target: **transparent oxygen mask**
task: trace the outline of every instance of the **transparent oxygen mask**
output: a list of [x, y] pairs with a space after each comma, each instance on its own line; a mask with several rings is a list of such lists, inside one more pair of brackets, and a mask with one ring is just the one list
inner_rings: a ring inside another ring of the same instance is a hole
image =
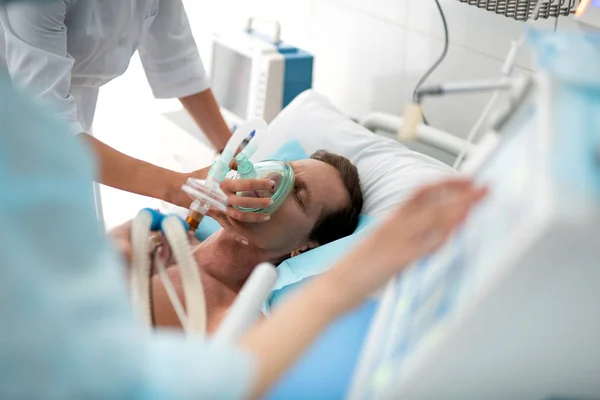
[[[268, 179], [275, 182], [274, 187], [270, 190], [262, 190], [250, 192], [241, 192], [237, 193], [239, 196], [261, 198], [271, 198], [272, 204], [266, 208], [255, 208], [235, 207], [238, 209], [247, 212], [264, 213], [272, 215], [277, 211], [294, 188], [295, 175], [291, 166], [288, 162], [275, 160], [267, 160], [253, 164], [255, 179]], [[242, 173], [237, 172], [233, 179], [247, 179]]]

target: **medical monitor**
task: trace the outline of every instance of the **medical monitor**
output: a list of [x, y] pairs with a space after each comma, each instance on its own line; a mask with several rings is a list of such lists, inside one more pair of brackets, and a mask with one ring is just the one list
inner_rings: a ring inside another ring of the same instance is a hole
[[212, 55], [210, 72], [212, 83], [211, 87], [220, 106], [225, 119], [233, 130], [244, 121], [256, 117], [262, 118], [268, 123], [299, 94], [312, 87], [313, 55], [279, 40], [274, 40], [253, 30], [246, 30], [217, 34], [213, 36]]
[[252, 73], [253, 59], [248, 55], [240, 52], [219, 42], [213, 43], [212, 74], [212, 84], [213, 92], [220, 105], [230, 111], [235, 115], [244, 116], [248, 114], [248, 110], [250, 89], [250, 78]]
[[551, 84], [540, 80], [526, 102], [502, 125], [502, 140], [475, 174], [475, 180], [490, 186], [489, 196], [473, 212], [464, 225], [440, 250], [416, 263], [403, 274], [388, 284], [355, 374], [355, 379], [349, 395], [350, 399], [451, 399], [516, 398], [543, 399], [558, 395], [568, 398], [587, 397], [600, 394], [600, 318], [596, 305], [600, 304], [600, 211], [598, 207], [586, 208], [575, 188], [568, 191], [552, 172], [556, 151], [551, 126], [553, 108]]

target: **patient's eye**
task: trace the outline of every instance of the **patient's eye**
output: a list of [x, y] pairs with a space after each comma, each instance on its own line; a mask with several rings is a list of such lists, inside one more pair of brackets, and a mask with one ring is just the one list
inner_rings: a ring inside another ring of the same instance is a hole
[[295, 184], [293, 191], [293, 193], [295, 200], [302, 210], [304, 212], [306, 212], [306, 205], [302, 197], [301, 193], [302, 189], [301, 185], [297, 184]]

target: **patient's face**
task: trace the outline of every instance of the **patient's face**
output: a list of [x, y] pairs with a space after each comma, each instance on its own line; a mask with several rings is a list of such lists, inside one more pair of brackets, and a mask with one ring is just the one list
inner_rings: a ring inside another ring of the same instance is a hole
[[268, 222], [260, 223], [235, 223], [236, 227], [251, 243], [260, 248], [274, 252], [282, 256], [300, 248], [307, 244], [310, 232], [323, 215], [327, 215], [348, 205], [350, 201], [348, 193], [337, 170], [332, 166], [324, 162], [312, 159], [308, 159], [290, 163], [295, 173], [295, 182], [294, 189]]

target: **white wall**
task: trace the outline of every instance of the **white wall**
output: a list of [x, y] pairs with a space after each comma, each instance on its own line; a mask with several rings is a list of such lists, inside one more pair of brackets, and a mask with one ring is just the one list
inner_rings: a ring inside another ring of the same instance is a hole
[[[210, 34], [216, 30], [243, 27], [247, 16], [256, 15], [279, 19], [283, 24], [283, 40], [310, 51], [316, 56], [314, 87], [332, 99], [336, 105], [352, 117], [360, 118], [372, 111], [384, 111], [401, 115], [405, 103], [411, 99], [414, 86], [422, 74], [438, 57], [443, 47], [443, 28], [434, 0], [219, 0], [187, 0], [186, 6], [194, 27], [195, 34], [205, 59], [210, 57]], [[525, 24], [452, 0], [441, 0], [449, 23], [451, 44], [447, 59], [431, 77], [429, 82], [498, 77], [511, 41], [520, 38]], [[489, 95], [466, 95], [427, 99], [424, 105], [424, 110], [431, 123], [459, 136], [464, 136], [489, 97]], [[535, 67], [534, 58], [525, 50], [518, 60], [519, 72], [531, 72]], [[537, 25], [554, 30], [555, 20], [543, 20]]]
[[[243, 26], [248, 15], [258, 15], [278, 19], [282, 22], [284, 40], [315, 53], [315, 88], [328, 96], [344, 111], [353, 117], [359, 118], [374, 110], [401, 113], [403, 106], [411, 97], [414, 86], [419, 77], [439, 55], [443, 45], [441, 24], [433, 0], [355, 0], [235, 1], [187, 0], [186, 5], [196, 38], [206, 61], [210, 58], [210, 35], [215, 31]], [[455, 0], [443, 0], [451, 30], [452, 45], [447, 60], [433, 77], [431, 81], [495, 76], [500, 68], [500, 61], [505, 54], [511, 38], [519, 37], [522, 25], [459, 3]], [[476, 112], [483, 100], [480, 96], [428, 101], [424, 108], [432, 123], [459, 134], [471, 124]], [[522, 65], [532, 66], [526, 56]]]
[[[442, 47], [442, 28], [433, 0], [184, 0], [195, 36], [205, 61], [209, 66], [211, 37], [213, 32], [226, 29], [241, 29], [249, 15], [259, 15], [280, 20], [283, 26], [283, 39], [316, 55], [315, 88], [328, 96], [349, 115], [360, 119], [371, 111], [384, 111], [401, 114], [403, 106], [411, 97], [414, 85], [419, 77], [437, 57]], [[94, 125], [95, 134], [107, 143], [128, 154], [171, 169], [182, 170], [208, 165], [212, 159], [212, 153], [207, 147], [161, 119], [165, 112], [182, 110], [178, 100], [154, 101], [138, 58], [134, 57], [126, 74], [102, 88]], [[511, 39], [519, 37], [522, 31], [522, 24], [461, 4], [456, 0], [441, 0], [448, 16], [452, 44], [448, 58], [430, 82], [497, 76]], [[432, 123], [449, 131], [463, 136], [486, 100], [486, 96], [462, 96], [426, 101], [425, 110]], [[160, 206], [149, 199], [108, 188], [102, 188], [107, 225], [112, 226], [132, 217], [139, 208]], [[520, 61], [523, 70], [532, 69], [534, 64], [530, 55], [524, 54]], [[188, 117], [183, 126], [189, 132], [198, 132]], [[559, 27], [578, 28], [572, 21], [560, 20]], [[545, 21], [545, 26], [554, 27], [554, 21]]]

